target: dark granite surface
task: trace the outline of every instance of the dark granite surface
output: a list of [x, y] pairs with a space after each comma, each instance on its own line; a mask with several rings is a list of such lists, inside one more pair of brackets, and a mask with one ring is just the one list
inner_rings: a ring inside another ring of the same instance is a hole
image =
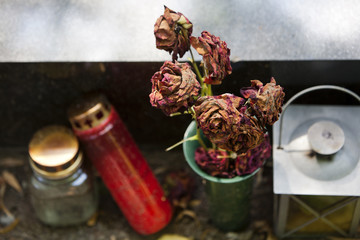
[[[125, 63], [0, 63], [0, 149], [6, 147], [23, 147], [27, 145], [30, 138], [35, 131], [43, 126], [50, 124], [62, 124], [69, 125], [66, 114], [66, 110], [74, 99], [89, 91], [100, 91], [106, 94], [117, 110], [137, 142], [142, 143], [153, 142], [173, 142], [179, 139], [190, 120], [189, 116], [167, 117], [159, 110], [151, 107], [148, 96], [151, 90], [150, 78], [161, 67], [162, 63], [123, 62]], [[332, 84], [346, 87], [360, 94], [360, 61], [304, 61], [300, 62], [241, 62], [233, 63], [233, 73], [223, 81], [222, 85], [213, 87], [214, 94], [219, 94], [227, 92], [239, 95], [239, 89], [250, 84], [249, 80], [258, 79], [267, 83], [273, 75], [278, 83], [285, 88], [287, 99], [304, 88], [321, 84]], [[305, 103], [339, 103], [350, 104], [355, 102], [350, 98], [333, 92], [320, 91], [299, 100]]]

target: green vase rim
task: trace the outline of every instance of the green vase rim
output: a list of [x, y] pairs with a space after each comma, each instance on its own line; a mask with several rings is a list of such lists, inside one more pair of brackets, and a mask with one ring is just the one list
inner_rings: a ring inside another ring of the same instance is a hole
[[[260, 168], [257, 169], [253, 172], [249, 174], [242, 176], [237, 176], [233, 178], [221, 178], [212, 176], [208, 174], [201, 170], [199, 166], [195, 162], [193, 154], [189, 153], [189, 147], [192, 141], [187, 141], [183, 143], [183, 152], [186, 160], [190, 167], [199, 175], [203, 178], [210, 181], [214, 182], [223, 183], [234, 183], [242, 181], [250, 178], [254, 176], [260, 169]], [[195, 120], [193, 120], [189, 125], [184, 134], [184, 139], [188, 138], [190, 133], [196, 126]]]

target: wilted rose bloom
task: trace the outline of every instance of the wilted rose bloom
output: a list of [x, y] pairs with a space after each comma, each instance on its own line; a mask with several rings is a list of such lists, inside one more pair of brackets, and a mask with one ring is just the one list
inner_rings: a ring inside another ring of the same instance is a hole
[[263, 165], [265, 160], [271, 156], [271, 147], [269, 138], [268, 134], [265, 134], [265, 140], [256, 147], [247, 151], [247, 152], [239, 155], [235, 158], [231, 158], [226, 151], [211, 149], [210, 148], [207, 152], [204, 148], [200, 147], [195, 151], [195, 161], [200, 168], [205, 172], [212, 176], [226, 178], [232, 178], [236, 176], [240, 176], [253, 173], [257, 169]]
[[191, 69], [190, 65], [187, 63], [179, 63], [177, 62], [173, 63], [170, 61], [166, 61], [163, 65], [160, 70], [153, 75], [151, 80], [152, 84], [152, 91], [149, 96], [151, 105], [160, 109], [167, 115], [169, 115], [183, 109], [187, 109], [193, 102], [195, 96], [198, 96], [200, 88], [200, 85], [196, 78], [196, 76]]
[[276, 82], [274, 78], [271, 78], [271, 81], [264, 86], [262, 82], [258, 80], [251, 80], [251, 87], [241, 89], [240, 91], [244, 98], [250, 98], [250, 105], [258, 119], [264, 124], [273, 125], [279, 118], [279, 116], [282, 111], [282, 107], [284, 100], [285, 92], [284, 94], [283, 89], [280, 85], [276, 85]]
[[261, 144], [254, 148], [248, 151], [244, 154], [238, 156], [235, 161], [235, 169], [236, 175], [240, 176], [246, 174], [250, 174], [263, 165], [264, 161], [270, 157], [271, 155], [271, 146], [268, 133], [267, 135], [266, 133], [264, 141]]
[[220, 40], [220, 38], [213, 35], [206, 31], [201, 32], [201, 37], [190, 37], [190, 41], [192, 46], [196, 49], [199, 54], [203, 56], [203, 63], [205, 68], [206, 74], [204, 82], [210, 84], [216, 85], [221, 84], [223, 79], [228, 75], [232, 74], [232, 68], [230, 62], [230, 49], [227, 48], [226, 42]]
[[211, 175], [211, 176], [222, 177], [233, 177], [233, 175], [229, 175], [229, 162], [226, 151], [217, 150], [213, 149], [209, 149], [208, 151], [201, 147], [200, 147], [196, 149], [194, 159], [195, 157], [195, 161], [200, 168], [205, 172]]
[[157, 20], [154, 26], [154, 34], [156, 38], [156, 47], [167, 51], [171, 54], [173, 51], [172, 58], [173, 60], [177, 60], [177, 53], [181, 58], [190, 47], [189, 37], [190, 37], [192, 33], [192, 23], [182, 14], [178, 12], [171, 10], [165, 6], [164, 15], [161, 15]]
[[207, 96], [199, 98], [195, 103], [194, 109], [196, 116], [196, 121], [206, 137], [219, 148], [237, 153], [237, 154], [244, 153], [260, 144], [264, 138], [264, 131], [257, 119], [247, 114], [244, 104], [246, 99], [230, 94], [224, 94], [219, 96]]

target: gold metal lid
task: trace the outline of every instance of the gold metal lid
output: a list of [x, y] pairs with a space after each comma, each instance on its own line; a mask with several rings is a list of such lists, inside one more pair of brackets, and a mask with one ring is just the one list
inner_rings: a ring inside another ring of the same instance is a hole
[[93, 95], [88, 95], [78, 100], [69, 108], [68, 113], [69, 120], [73, 128], [77, 130], [87, 130], [91, 128], [95, 127], [103, 123], [107, 119], [110, 114], [111, 109], [111, 105], [105, 96], [100, 94], [91, 94]]
[[29, 144], [30, 164], [34, 171], [47, 178], [62, 178], [70, 175], [81, 165], [82, 159], [82, 154], [79, 150], [79, 142], [71, 130], [64, 126], [54, 125], [50, 125], [39, 130], [34, 134]]

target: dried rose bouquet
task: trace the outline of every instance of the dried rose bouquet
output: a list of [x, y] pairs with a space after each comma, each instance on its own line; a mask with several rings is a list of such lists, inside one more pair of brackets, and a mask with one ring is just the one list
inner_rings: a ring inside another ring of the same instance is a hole
[[[239, 90], [242, 97], [227, 93], [217, 96], [212, 95], [212, 85], [220, 85], [225, 77], [232, 73], [232, 68], [230, 62], [230, 50], [225, 42], [218, 37], [206, 31], [202, 32], [200, 37], [192, 36], [192, 23], [182, 14], [165, 7], [164, 14], [157, 19], [154, 28], [154, 34], [156, 38], [156, 48], [168, 51], [172, 56], [172, 61], [166, 61], [160, 69], [151, 77], [152, 91], [149, 97], [152, 106], [161, 109], [166, 115], [171, 116], [182, 114], [190, 114], [197, 124], [197, 134], [172, 146], [168, 150], [186, 141], [197, 140], [201, 146], [195, 151], [195, 160], [201, 169], [212, 176], [230, 178], [251, 173], [262, 165], [264, 160], [270, 156], [271, 148], [266, 126], [274, 124], [278, 119], [281, 112], [285, 94], [282, 87], [276, 84], [274, 77], [265, 85], [258, 80], [251, 80], [251, 86]], [[191, 55], [190, 64], [177, 62], [178, 56], [181, 58], [188, 50]], [[199, 68], [194, 59], [191, 47], [195, 49], [202, 58]], [[212, 143], [208, 147], [201, 136], [201, 130], [207, 139]]]

